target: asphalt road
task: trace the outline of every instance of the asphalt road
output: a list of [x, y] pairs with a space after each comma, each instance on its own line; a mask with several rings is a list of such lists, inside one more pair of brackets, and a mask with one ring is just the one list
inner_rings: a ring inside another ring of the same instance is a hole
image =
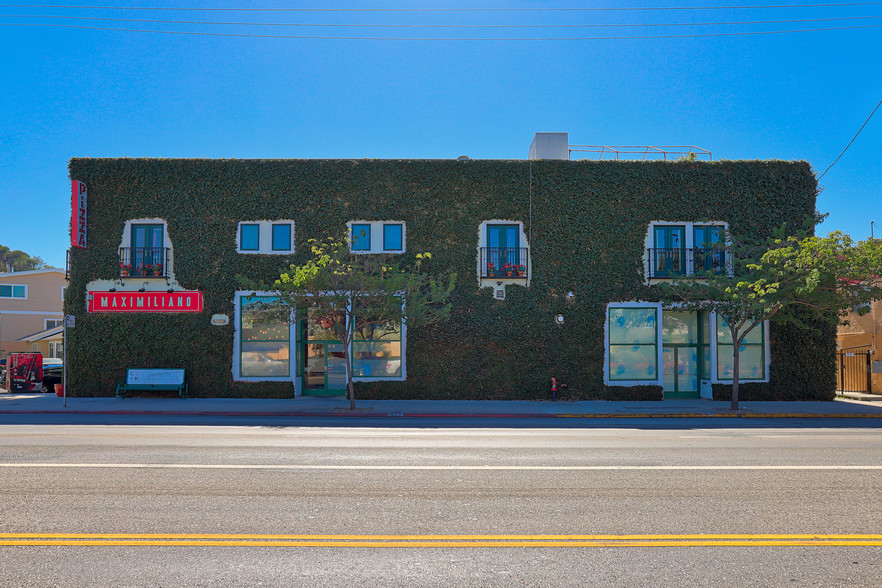
[[738, 428], [661, 427], [537, 429], [369, 428], [296, 427], [266, 424], [259, 426], [0, 425], [0, 586], [10, 586], [585, 586], [882, 586], [882, 435], [877, 428], [786, 426]]

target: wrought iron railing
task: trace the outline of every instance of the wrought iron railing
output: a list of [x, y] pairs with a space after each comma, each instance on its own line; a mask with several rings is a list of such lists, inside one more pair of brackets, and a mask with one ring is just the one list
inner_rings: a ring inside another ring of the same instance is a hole
[[649, 279], [668, 278], [687, 275], [687, 250], [680, 248], [653, 248], [648, 250], [649, 254]]
[[119, 251], [119, 274], [121, 278], [132, 277], [168, 277], [169, 248], [123, 247]]
[[693, 268], [694, 274], [698, 276], [710, 274], [721, 274], [726, 273], [731, 264], [731, 253], [723, 249], [715, 247], [709, 247], [707, 248], [697, 248], [693, 249]]
[[716, 247], [687, 249], [683, 248], [654, 248], [648, 249], [649, 268], [649, 279], [667, 279], [690, 275], [700, 276], [712, 273], [726, 273], [731, 264], [731, 253]]
[[529, 263], [529, 248], [505, 248], [483, 247], [481, 251], [481, 278], [527, 279]]

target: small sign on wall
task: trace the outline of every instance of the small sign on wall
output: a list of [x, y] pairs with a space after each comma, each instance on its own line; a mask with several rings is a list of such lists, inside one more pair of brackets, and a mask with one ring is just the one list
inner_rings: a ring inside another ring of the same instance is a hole
[[211, 316], [211, 324], [215, 326], [223, 326], [229, 324], [229, 319], [228, 315], [222, 314], [216, 314]]

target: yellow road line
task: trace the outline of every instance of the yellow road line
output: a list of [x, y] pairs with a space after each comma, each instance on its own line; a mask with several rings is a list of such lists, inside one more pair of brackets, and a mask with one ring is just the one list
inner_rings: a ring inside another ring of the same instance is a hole
[[713, 547], [733, 546], [772, 547], [795, 546], [882, 546], [882, 535], [844, 534], [787, 534], [629, 535], [305, 535], [185, 534], [133, 534], [3, 533], [0, 537], [0, 546], [161, 546], [272, 547], [428, 547], [438, 548], [459, 547]]
[[314, 534], [132, 534], [126, 533], [114, 534], [66, 533], [0, 533], [0, 539], [180, 539], [227, 540], [236, 539], [259, 540], [418, 540], [518, 540], [528, 541], [549, 540], [559, 541], [566, 540], [702, 540], [712, 539], [729, 540], [873, 540], [882, 540], [882, 535], [876, 534], [630, 534], [620, 535], [598, 534], [560, 534], [556, 535], [534, 534], [520, 535], [516, 534], [490, 535], [483, 534], [473, 535], [439, 534], [416, 535]]

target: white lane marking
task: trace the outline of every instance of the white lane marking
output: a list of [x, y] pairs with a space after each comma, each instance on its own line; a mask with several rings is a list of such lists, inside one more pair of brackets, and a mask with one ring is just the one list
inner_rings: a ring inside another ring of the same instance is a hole
[[691, 465], [575, 466], [558, 466], [450, 465], [341, 465], [329, 464], [319, 465], [297, 464], [213, 464], [87, 463], [0, 463], [1, 468], [58, 468], [151, 469], [207, 469], [230, 470], [442, 470], [511, 471], [630, 471], [639, 470], [676, 471], [723, 471], [727, 470], [742, 471], [785, 470], [805, 471], [830, 470], [871, 470], [882, 471], [882, 465]]

